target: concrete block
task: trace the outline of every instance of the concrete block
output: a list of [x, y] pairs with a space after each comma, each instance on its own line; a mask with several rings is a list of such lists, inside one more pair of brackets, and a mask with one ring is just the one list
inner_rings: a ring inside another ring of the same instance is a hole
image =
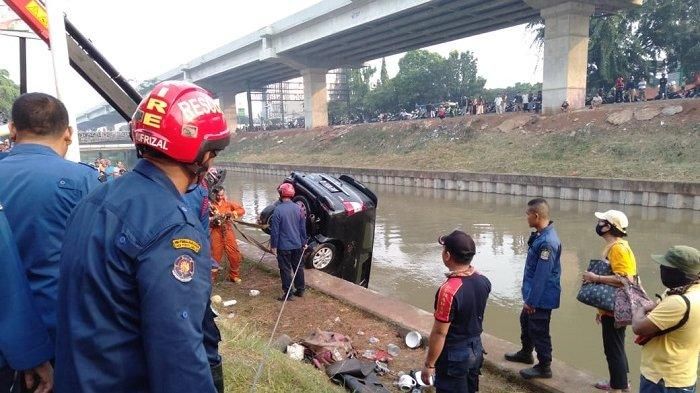
[[510, 194], [513, 195], [524, 195], [525, 193], [525, 188], [523, 185], [517, 184], [511, 184], [510, 187]]
[[613, 191], [609, 190], [599, 190], [598, 193], [598, 202], [606, 203], [613, 202]]
[[501, 194], [509, 194], [510, 192], [510, 186], [509, 184], [498, 182], [500, 183], [496, 183], [496, 193]]
[[433, 180], [433, 188], [436, 189], [444, 189], [444, 180], [439, 178]]
[[472, 192], [481, 192], [481, 186], [480, 182], [474, 181], [469, 181], [469, 185], [468, 190]]
[[444, 189], [449, 190], [453, 190], [457, 188], [454, 180], [445, 180], [444, 183]]
[[676, 209], [680, 209], [684, 207], [684, 195], [676, 194], [667, 194], [666, 199], [666, 207], [669, 208]]
[[528, 196], [537, 197], [542, 196], [542, 187], [539, 186], [527, 185], [526, 190], [526, 195]]
[[582, 201], [592, 201], [597, 200], [597, 190], [590, 189], [586, 188], [580, 188], [578, 191], [578, 199]]
[[578, 197], [578, 190], [571, 188], [566, 187], [562, 187], [559, 191], [559, 198], [568, 200], [571, 199], [577, 199]]
[[542, 196], [545, 198], [555, 198], [559, 197], [559, 190], [555, 187], [547, 186], [543, 186], [542, 189]]
[[463, 180], [458, 180], [457, 183], [457, 189], [461, 191], [467, 191], [469, 187], [469, 182], [467, 182]]

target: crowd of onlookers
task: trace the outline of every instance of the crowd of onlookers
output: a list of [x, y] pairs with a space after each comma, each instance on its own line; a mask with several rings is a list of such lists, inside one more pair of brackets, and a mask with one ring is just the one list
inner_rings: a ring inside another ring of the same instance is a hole
[[9, 139], [6, 139], [0, 142], [0, 152], [9, 152], [9, 151], [11, 148], [11, 143]]
[[105, 182], [113, 180], [127, 172], [127, 169], [125, 165], [122, 161], [118, 161], [116, 165], [112, 165], [111, 160], [103, 158], [97, 158], [91, 165], [98, 170], [99, 174], [98, 178], [101, 182]]

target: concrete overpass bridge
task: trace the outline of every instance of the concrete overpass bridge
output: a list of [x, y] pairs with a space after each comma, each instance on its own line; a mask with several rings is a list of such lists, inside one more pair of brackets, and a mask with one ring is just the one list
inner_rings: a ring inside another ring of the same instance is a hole
[[[334, 68], [359, 66], [365, 61], [525, 23], [541, 16], [545, 22], [543, 104], [544, 111], [556, 111], [566, 98], [573, 108], [584, 107], [589, 23], [591, 16], [597, 12], [608, 12], [639, 5], [643, 0], [326, 0], [201, 56], [181, 66], [157, 76], [157, 80], [184, 79], [197, 83], [217, 94], [231, 125], [236, 123], [235, 94], [301, 76], [304, 84], [304, 109], [307, 128], [328, 125], [326, 81], [326, 72]], [[101, 106], [80, 115], [77, 123], [89, 126], [112, 116], [116, 122], [121, 121], [110, 109]]]

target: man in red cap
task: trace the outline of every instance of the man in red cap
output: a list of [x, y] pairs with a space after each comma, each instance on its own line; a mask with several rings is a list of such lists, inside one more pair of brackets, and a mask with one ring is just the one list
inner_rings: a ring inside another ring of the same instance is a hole
[[283, 301], [288, 300], [292, 301], [294, 297], [289, 297], [292, 280], [295, 288], [294, 295], [301, 298], [305, 292], [304, 269], [301, 265], [302, 250], [306, 248], [307, 237], [306, 230], [306, 218], [300, 207], [291, 200], [295, 194], [294, 186], [289, 183], [282, 183], [278, 188], [281, 203], [275, 209], [271, 217], [270, 234], [271, 248], [277, 259], [281, 277], [283, 294], [277, 300]]
[[478, 392], [480, 370], [483, 362], [483, 347], [481, 341], [482, 326], [486, 304], [491, 290], [491, 283], [486, 277], [478, 273], [471, 263], [476, 251], [474, 240], [463, 231], [455, 230], [450, 234], [439, 238], [439, 243], [443, 245], [442, 261], [449, 270], [446, 274], [447, 278], [436, 294], [435, 303], [434, 324], [429, 338], [428, 351], [421, 377], [423, 383], [429, 384], [430, 376], [435, 375], [435, 385], [437, 392]]

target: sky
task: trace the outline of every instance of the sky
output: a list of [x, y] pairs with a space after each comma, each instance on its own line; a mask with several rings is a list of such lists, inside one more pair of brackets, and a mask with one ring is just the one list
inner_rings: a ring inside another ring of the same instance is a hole
[[[292, 14], [314, 5], [319, 0], [199, 0], [195, 2], [156, 0], [124, 0], [120, 1], [64, 0], [66, 13], [71, 21], [119, 71], [135, 84], [154, 77], [166, 71]], [[452, 50], [471, 50], [478, 60], [478, 73], [487, 80], [486, 88], [506, 87], [517, 82], [542, 82], [542, 52], [532, 45], [533, 35], [522, 25], [425, 48], [446, 55]], [[27, 45], [28, 67], [28, 90], [56, 94], [49, 50], [42, 41], [30, 40]], [[65, 97], [70, 110], [76, 115], [85, 110], [102, 103], [102, 99], [71, 69], [66, 85], [70, 88]], [[12, 80], [19, 81], [19, 59], [17, 38], [0, 36], [0, 69], [8, 69]], [[391, 77], [398, 71], [399, 55], [387, 57], [387, 67]], [[244, 95], [236, 100], [239, 107], [246, 107]], [[379, 69], [381, 59], [369, 63]], [[260, 109], [254, 107], [254, 113]]]

